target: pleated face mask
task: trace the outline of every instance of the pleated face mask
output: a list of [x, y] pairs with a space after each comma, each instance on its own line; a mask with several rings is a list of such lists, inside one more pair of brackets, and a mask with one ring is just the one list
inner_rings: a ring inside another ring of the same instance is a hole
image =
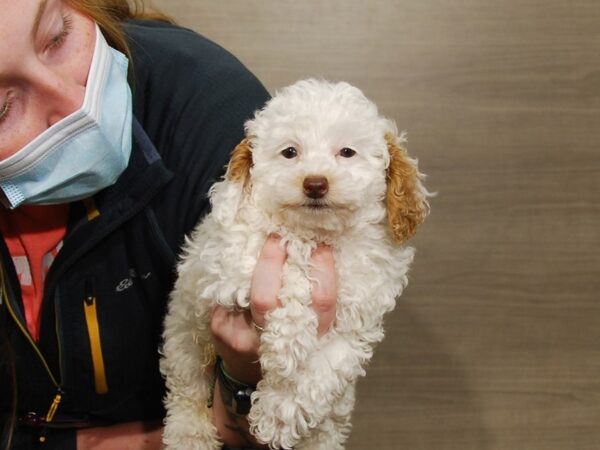
[[96, 40], [82, 107], [54, 124], [17, 152], [0, 162], [0, 187], [5, 195], [3, 201], [11, 210], [22, 204], [53, 204], [66, 203], [85, 198], [115, 183], [127, 166], [131, 152], [132, 102], [131, 91], [127, 82], [127, 71], [128, 61], [125, 55], [110, 47], [96, 24]]

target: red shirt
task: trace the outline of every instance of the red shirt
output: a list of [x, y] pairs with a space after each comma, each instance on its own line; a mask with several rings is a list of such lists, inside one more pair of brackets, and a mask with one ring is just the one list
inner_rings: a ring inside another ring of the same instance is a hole
[[69, 204], [59, 205], [42, 206], [36, 205], [22, 205], [14, 210], [2, 209], [0, 213], [0, 228], [14, 263], [21, 287], [26, 323], [33, 338], [38, 342], [40, 330], [40, 316], [45, 278], [52, 263], [61, 247], [66, 232], [69, 210]]

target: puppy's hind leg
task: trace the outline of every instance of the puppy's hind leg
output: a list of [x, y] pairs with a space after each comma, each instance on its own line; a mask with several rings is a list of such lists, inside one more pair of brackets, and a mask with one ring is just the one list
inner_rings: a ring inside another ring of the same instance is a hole
[[160, 365], [161, 371], [166, 380], [167, 394], [165, 401], [167, 412], [163, 434], [164, 450], [216, 450], [222, 447], [218, 439], [216, 430], [212, 423], [212, 414], [207, 402], [212, 393], [212, 367], [214, 356], [208, 328], [209, 301], [204, 300], [205, 307], [200, 309], [189, 301], [190, 297], [174, 291], [165, 322], [164, 341]]

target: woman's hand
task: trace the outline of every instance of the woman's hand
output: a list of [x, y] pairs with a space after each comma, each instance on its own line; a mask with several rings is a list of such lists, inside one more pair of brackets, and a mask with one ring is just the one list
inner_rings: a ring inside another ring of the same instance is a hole
[[[259, 333], [252, 323], [264, 328], [266, 314], [280, 305], [278, 294], [281, 287], [281, 274], [287, 255], [285, 251], [280, 245], [280, 237], [271, 234], [266, 240], [254, 270], [251, 287], [250, 311], [233, 311], [218, 306], [214, 309], [211, 324], [211, 329], [214, 337], [216, 353], [220, 355], [227, 371], [236, 379], [254, 385], [261, 377], [258, 351], [259, 345]], [[327, 331], [335, 318], [337, 290], [334, 261], [330, 247], [322, 245], [313, 252], [311, 277], [315, 280], [312, 285], [312, 305], [318, 317], [318, 332], [319, 336]]]

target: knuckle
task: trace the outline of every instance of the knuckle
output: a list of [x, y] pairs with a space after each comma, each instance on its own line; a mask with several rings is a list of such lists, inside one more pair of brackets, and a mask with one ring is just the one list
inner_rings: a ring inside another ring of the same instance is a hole
[[275, 237], [271, 235], [266, 240], [261, 252], [259, 259], [264, 261], [265, 260], [271, 260], [280, 261], [285, 258], [285, 251], [279, 246], [280, 239], [279, 237]]
[[312, 306], [315, 311], [322, 314], [331, 312], [335, 307], [336, 302], [336, 298], [326, 293], [314, 292], [312, 300]]
[[262, 296], [251, 295], [251, 300], [250, 298], [251, 306], [252, 310], [257, 314], [264, 315], [272, 309], [275, 303], [270, 299], [266, 297]]
[[222, 331], [222, 324], [223, 322], [219, 316], [215, 314], [214, 313], [210, 321], [209, 327], [210, 331], [215, 339], [221, 339]]
[[255, 352], [253, 342], [249, 339], [235, 336], [229, 344], [230, 347], [233, 352], [241, 355], [245, 355], [250, 354]]

